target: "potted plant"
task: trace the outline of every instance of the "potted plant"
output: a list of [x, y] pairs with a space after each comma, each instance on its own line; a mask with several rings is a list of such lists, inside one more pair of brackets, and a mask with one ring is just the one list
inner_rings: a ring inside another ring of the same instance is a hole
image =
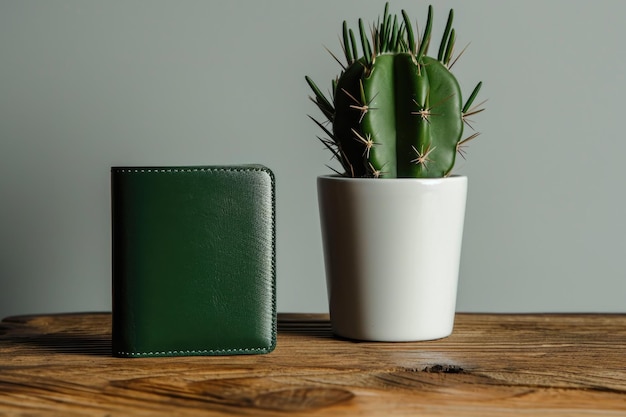
[[411, 341], [435, 339], [451, 335], [454, 320], [459, 265], [468, 178], [451, 174], [458, 152], [463, 156], [464, 146], [479, 134], [475, 133], [463, 138], [464, 125], [471, 127], [469, 117], [482, 111], [481, 104], [472, 106], [481, 87], [479, 82], [464, 103], [458, 82], [450, 70], [460, 55], [454, 57], [455, 34], [451, 9], [436, 58], [427, 55], [431, 39], [433, 9], [430, 5], [423, 34], [416, 39], [410, 19], [404, 10], [400, 16], [390, 14], [386, 3], [383, 18], [373, 25], [369, 37], [363, 21], [359, 18], [358, 35], [343, 22], [343, 47], [346, 63], [333, 56], [342, 66], [342, 72], [332, 83], [328, 98], [307, 75], [306, 79], [313, 92], [311, 98], [327, 121], [313, 119], [327, 136], [319, 138], [341, 164], [342, 170], [335, 170], [336, 175], [319, 176], [317, 183], [330, 313], [333, 330], [337, 335], [354, 339], [384, 341]]

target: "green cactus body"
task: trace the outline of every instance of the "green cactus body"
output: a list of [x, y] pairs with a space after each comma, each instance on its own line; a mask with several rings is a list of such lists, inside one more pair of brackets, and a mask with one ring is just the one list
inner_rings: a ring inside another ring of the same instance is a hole
[[449, 173], [454, 164], [457, 147], [463, 132], [461, 93], [456, 79], [440, 62], [428, 57], [423, 57], [422, 62], [416, 63], [410, 53], [377, 55], [368, 74], [360, 61], [353, 64], [338, 81], [335, 97], [335, 121], [333, 131], [354, 170], [354, 176], [407, 177], [440, 177]]
[[463, 106], [461, 91], [457, 80], [449, 70], [449, 51], [454, 41], [454, 31], [450, 31], [452, 20], [451, 12], [440, 50], [441, 60], [425, 56], [430, 38], [432, 14], [431, 7], [422, 44], [418, 48], [414, 42], [409, 20], [404, 13], [404, 24], [398, 26], [396, 17], [388, 16], [386, 5], [384, 19], [373, 31], [374, 51], [369, 59], [367, 53], [372, 47], [363, 35], [363, 27], [361, 22], [361, 37], [365, 55], [358, 60], [354, 59], [356, 46], [352, 32], [347, 30], [344, 21], [344, 47], [348, 64], [334, 85], [332, 103], [322, 95], [316, 85], [307, 77], [309, 84], [315, 93], [314, 101], [332, 124], [332, 133], [318, 122], [330, 137], [325, 143], [341, 161], [348, 177], [442, 177], [448, 175], [453, 168], [463, 133], [465, 116], [480, 112], [469, 108], [480, 88], [479, 82], [467, 103]]

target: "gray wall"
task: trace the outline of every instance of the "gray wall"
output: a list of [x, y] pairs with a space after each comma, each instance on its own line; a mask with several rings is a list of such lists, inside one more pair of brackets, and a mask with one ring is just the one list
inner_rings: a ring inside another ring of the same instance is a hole
[[[383, 2], [310, 0], [218, 1], [80, 0], [0, 1], [0, 316], [29, 313], [110, 309], [110, 213], [109, 166], [118, 165], [264, 163], [275, 171], [278, 183], [278, 310], [323, 312], [327, 310], [315, 185], [315, 176], [327, 173], [328, 155], [315, 138], [319, 132], [306, 116], [315, 113], [303, 76], [307, 73], [326, 87], [339, 68], [323, 47], [339, 52], [340, 21], [373, 20], [382, 12]], [[449, 7], [455, 7], [460, 45], [472, 43], [454, 71], [467, 92], [479, 79], [484, 81], [483, 97], [489, 98], [488, 111], [476, 120], [482, 134], [471, 146], [467, 161], [461, 160], [456, 171], [471, 177], [458, 303], [461, 311], [626, 311], [626, 202], [621, 165], [626, 149], [623, 133], [626, 90], [626, 57], [624, 51], [626, 2], [618, 1], [489, 1], [437, 1], [435, 34], [438, 38]], [[423, 23], [427, 2], [398, 0], [392, 2], [393, 12], [405, 8]]]

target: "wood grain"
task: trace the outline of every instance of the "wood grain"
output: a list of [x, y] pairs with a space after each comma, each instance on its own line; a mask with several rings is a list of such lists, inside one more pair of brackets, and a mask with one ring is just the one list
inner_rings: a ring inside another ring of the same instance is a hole
[[374, 343], [343, 340], [332, 335], [328, 318], [322, 315], [279, 315], [278, 347], [272, 354], [243, 356], [121, 359], [111, 357], [110, 313], [12, 317], [0, 322], [0, 416], [206, 416], [229, 415], [252, 416], [290, 415], [305, 416], [544, 416], [626, 416], [626, 315], [510, 315], [458, 314], [453, 335], [446, 339], [416, 343]]

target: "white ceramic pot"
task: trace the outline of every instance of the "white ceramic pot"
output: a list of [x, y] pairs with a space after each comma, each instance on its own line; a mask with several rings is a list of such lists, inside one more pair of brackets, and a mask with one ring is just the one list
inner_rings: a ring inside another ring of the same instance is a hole
[[467, 177], [461, 176], [433, 179], [359, 179], [334, 176], [320, 176], [317, 183], [331, 321], [334, 333], [347, 338], [375, 341], [415, 341], [436, 339], [448, 336], [453, 330], [467, 188]]

